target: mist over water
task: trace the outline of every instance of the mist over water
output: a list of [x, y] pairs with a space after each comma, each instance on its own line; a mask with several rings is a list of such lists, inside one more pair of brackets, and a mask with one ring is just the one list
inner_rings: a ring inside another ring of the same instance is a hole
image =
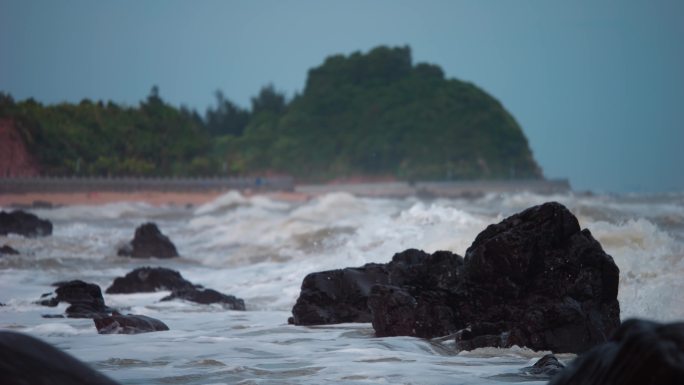
[[[522, 376], [517, 371], [544, 354], [524, 349], [483, 349], [455, 354], [450, 344], [407, 337], [375, 338], [370, 323], [309, 327], [292, 326], [286, 323], [306, 273], [390, 260], [395, 253], [411, 247], [427, 251], [450, 250], [463, 255], [478, 233], [490, 224], [533, 205], [554, 199], [567, 206], [578, 218], [582, 227], [589, 229], [620, 268], [619, 298], [622, 318], [638, 317], [667, 321], [684, 319], [684, 280], [684, 194], [649, 196], [608, 196], [509, 194], [491, 194], [478, 199], [364, 199], [344, 193], [332, 193], [299, 203], [279, 201], [262, 196], [245, 197], [233, 191], [199, 207], [170, 206], [156, 207], [139, 203], [120, 203], [97, 206], [75, 206], [32, 211], [54, 222], [54, 235], [46, 238], [28, 239], [16, 236], [0, 237], [0, 244], [9, 244], [23, 255], [0, 257], [0, 303], [0, 327], [25, 332], [43, 339], [72, 354], [122, 383], [243, 384], [306, 384], [339, 383], [445, 384], [450, 383], [491, 384], [515, 382], [544, 383], [544, 379]], [[134, 335], [98, 335], [91, 319], [43, 319], [40, 315], [62, 313], [66, 305], [50, 309], [33, 304], [42, 294], [53, 290], [50, 283], [77, 278], [99, 284], [104, 290], [114, 279], [139, 266], [162, 266], [178, 270], [187, 280], [245, 299], [247, 312], [230, 311], [216, 305], [201, 305], [182, 301], [158, 302], [167, 292], [105, 296], [106, 304], [124, 311], [158, 318], [170, 326], [171, 331]], [[132, 238], [135, 227], [146, 221], [153, 221], [176, 245], [182, 257], [174, 260], [135, 260], [116, 256], [117, 247]]]

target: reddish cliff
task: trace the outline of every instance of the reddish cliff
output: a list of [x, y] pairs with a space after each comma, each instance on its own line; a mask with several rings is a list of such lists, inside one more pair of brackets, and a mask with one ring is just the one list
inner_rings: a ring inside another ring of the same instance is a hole
[[4, 177], [35, 176], [39, 175], [39, 170], [38, 163], [35, 159], [28, 151], [12, 119], [0, 119], [0, 178]]

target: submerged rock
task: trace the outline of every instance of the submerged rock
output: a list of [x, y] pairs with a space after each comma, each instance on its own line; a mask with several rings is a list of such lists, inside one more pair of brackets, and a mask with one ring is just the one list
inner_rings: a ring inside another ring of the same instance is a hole
[[11, 247], [7, 245], [2, 245], [4, 246], [0, 247], [0, 256], [4, 254], [7, 255], [18, 255], [19, 253], [18, 251]]
[[7, 235], [11, 233], [22, 235], [26, 237], [32, 237], [47, 236], [52, 234], [53, 226], [50, 221], [38, 218], [36, 215], [20, 210], [16, 210], [11, 212], [0, 211], [0, 235]]
[[521, 373], [528, 375], [537, 376], [552, 377], [561, 372], [565, 367], [553, 354], [546, 354], [530, 367], [526, 367], [520, 370]]
[[135, 269], [124, 276], [116, 278], [112, 284], [106, 290], [106, 294], [122, 294], [146, 292], [153, 292], [165, 290], [173, 291], [190, 289], [194, 289], [196, 286], [183, 278], [179, 272], [171, 269], [158, 267], [154, 268], [150, 267], [144, 267]]
[[667, 385], [684, 384], [684, 322], [663, 324], [647, 321], [631, 319], [626, 321], [617, 329], [608, 342], [595, 347], [577, 358], [564, 370], [550, 381], [549, 385], [572, 385], [576, 384], [589, 385]]
[[145, 223], [137, 228], [135, 232], [134, 239], [124, 247], [118, 250], [118, 256], [129, 256], [135, 258], [171, 258], [179, 256], [175, 246], [168, 237], [161, 233], [156, 224], [152, 223]]
[[479, 234], [463, 258], [450, 252], [440, 251], [430, 254], [412, 248], [396, 255], [388, 265], [369, 264], [362, 267], [309, 274], [304, 280], [300, 296], [293, 310], [294, 324], [321, 324], [345, 322], [368, 322], [369, 316], [378, 337], [404, 335], [429, 338], [456, 333], [457, 348], [468, 350], [485, 346], [508, 347], [514, 345], [525, 346], [537, 350], [578, 353], [604, 341], [619, 324], [619, 305], [617, 299], [619, 269], [587, 229], [581, 231], [577, 219], [562, 205], [552, 202], [530, 208], [486, 229]]
[[150, 332], [169, 330], [168, 326], [161, 321], [157, 319], [145, 316], [128, 314], [129, 315], [123, 315], [115, 311], [111, 316], [98, 317], [93, 319], [94, 322], [99, 334], [136, 334]]
[[367, 264], [362, 267], [356, 268], [350, 268], [312, 273], [305, 277], [301, 287], [301, 293], [293, 309], [293, 316], [290, 321], [297, 325], [308, 325], [353, 322], [370, 322], [371, 315], [367, 302], [371, 287], [376, 284], [387, 283], [389, 278], [385, 264]]
[[52, 384], [91, 385], [118, 385], [114, 381], [92, 369], [87, 365], [64, 352], [36, 338], [20, 333], [9, 331], [0, 331], [0, 377], [3, 385]]
[[[106, 306], [99, 285], [84, 282], [80, 280], [74, 280], [66, 282], [59, 282], [54, 284], [57, 288], [54, 294], [50, 293], [43, 295], [44, 299], [40, 300], [39, 304], [46, 306], [55, 307], [61, 302], [66, 302], [71, 305], [66, 309], [66, 315], [70, 318], [91, 318], [109, 314], [113, 310]], [[45, 297], [52, 296], [48, 298]]]
[[204, 289], [190, 288], [188, 289], [174, 290], [172, 294], [161, 299], [161, 301], [168, 301], [176, 299], [180, 299], [202, 304], [208, 304], [219, 303], [233, 310], [245, 310], [245, 304], [243, 300], [231, 295], [227, 295], [211, 289]]

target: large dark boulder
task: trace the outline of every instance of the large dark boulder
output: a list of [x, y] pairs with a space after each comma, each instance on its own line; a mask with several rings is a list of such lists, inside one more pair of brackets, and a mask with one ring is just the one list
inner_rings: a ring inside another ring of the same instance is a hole
[[0, 247], [0, 256], [5, 255], [18, 255], [19, 253], [17, 250], [7, 245], [2, 245], [4, 246]]
[[127, 274], [123, 277], [117, 277], [112, 284], [106, 290], [106, 294], [124, 294], [146, 292], [152, 292], [168, 290], [170, 291], [192, 289], [196, 286], [183, 278], [179, 272], [171, 269], [163, 268], [142, 267], [135, 269]]
[[117, 383], [92, 369], [87, 365], [68, 354], [36, 338], [16, 332], [4, 330], [0, 332], [0, 382], [4, 385], [52, 384], [57, 385], [116, 385]]
[[514, 345], [525, 346], [537, 350], [578, 353], [603, 342], [619, 324], [619, 305], [617, 299], [619, 269], [587, 229], [581, 230], [577, 220], [563, 205], [552, 202], [530, 208], [486, 229], [479, 234], [463, 258], [450, 252], [440, 251], [430, 254], [413, 249], [396, 254], [390, 263], [384, 265], [370, 264], [363, 267], [310, 274], [305, 278], [300, 296], [293, 310], [294, 324], [320, 324], [346, 322], [368, 322], [368, 310], [377, 336], [407, 335], [430, 338], [454, 333], [458, 348], [468, 350], [486, 346], [507, 347]]
[[7, 235], [11, 233], [22, 235], [26, 237], [32, 237], [47, 236], [52, 234], [53, 227], [50, 221], [38, 218], [36, 215], [20, 210], [16, 210], [11, 212], [0, 211], [0, 235]]
[[152, 223], [145, 223], [137, 228], [135, 232], [134, 239], [124, 247], [118, 250], [118, 256], [129, 256], [135, 258], [171, 258], [179, 256], [175, 246], [168, 237], [161, 233], [156, 224]]
[[367, 264], [358, 268], [350, 268], [312, 273], [306, 276], [302, 284], [300, 296], [293, 308], [293, 316], [289, 322], [299, 325], [308, 325], [353, 322], [370, 322], [371, 314], [367, 304], [368, 297], [372, 286], [376, 284], [387, 284], [389, 279], [386, 266], [381, 264]]
[[108, 314], [113, 310], [106, 306], [99, 285], [84, 282], [80, 280], [74, 280], [66, 282], [59, 282], [54, 284], [57, 288], [54, 293], [45, 294], [39, 304], [46, 306], [55, 307], [61, 302], [66, 302], [71, 305], [65, 311], [68, 318], [93, 318]]
[[577, 358], [565, 369], [551, 380], [549, 385], [675, 385], [684, 384], [684, 322], [664, 324], [640, 320], [627, 320], [617, 329], [608, 342], [595, 347]]
[[165, 331], [169, 330], [168, 326], [161, 321], [157, 319], [145, 316], [128, 314], [129, 315], [123, 315], [115, 311], [111, 316], [105, 316], [94, 318], [93, 320], [99, 334], [135, 334], [159, 331]]
[[219, 303], [232, 310], [245, 310], [245, 304], [243, 300], [231, 295], [227, 295], [211, 289], [188, 288], [188, 289], [175, 290], [168, 296], [161, 299], [161, 301], [168, 301], [176, 299], [180, 299], [201, 304], [210, 304]]

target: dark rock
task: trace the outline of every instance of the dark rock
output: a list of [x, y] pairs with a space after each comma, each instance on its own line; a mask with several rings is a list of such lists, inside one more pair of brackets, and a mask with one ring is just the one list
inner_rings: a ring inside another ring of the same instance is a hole
[[372, 322], [378, 336], [408, 335], [429, 338], [456, 333], [458, 347], [465, 350], [488, 346], [509, 347], [513, 345], [526, 346], [533, 349], [577, 353], [603, 342], [619, 324], [619, 305], [617, 299], [619, 269], [587, 229], [581, 231], [577, 220], [563, 205], [553, 202], [530, 208], [484, 230], [467, 250], [465, 259], [449, 252], [439, 251], [433, 254], [411, 249], [395, 255], [387, 265], [369, 264], [361, 268], [352, 268], [309, 274], [303, 282], [301, 294], [293, 310], [293, 323], [298, 324], [321, 324], [345, 322], [368, 322], [368, 309], [372, 315]]
[[0, 331], [0, 382], [5, 385], [51, 384], [62, 385], [116, 385], [116, 382], [93, 370], [89, 366], [60, 350], [36, 338], [20, 333], [9, 331]]
[[669, 385], [684, 384], [684, 323], [661, 324], [642, 320], [627, 320], [617, 329], [608, 342], [595, 347], [577, 358], [564, 370], [550, 381], [549, 385]]
[[19, 253], [18, 251], [11, 247], [7, 245], [2, 245], [4, 246], [0, 247], [0, 255], [6, 254], [7, 255], [18, 255]]
[[520, 372], [524, 374], [535, 376], [551, 377], [561, 372], [565, 367], [553, 354], [547, 354], [541, 358], [532, 366], [521, 369]]
[[158, 331], [164, 331], [169, 330], [168, 326], [161, 321], [147, 316], [127, 314], [129, 315], [123, 315], [115, 311], [111, 316], [106, 316], [95, 318], [93, 320], [97, 329], [99, 334], [135, 334]]
[[245, 304], [243, 300], [231, 295], [227, 295], [211, 289], [197, 289], [193, 288], [189, 289], [174, 290], [172, 294], [161, 299], [161, 301], [168, 301], [176, 299], [181, 299], [202, 304], [208, 304], [219, 303], [233, 310], [245, 310]]
[[178, 253], [174, 244], [170, 241], [168, 237], [162, 234], [155, 223], [146, 223], [136, 228], [134, 238], [129, 244], [118, 250], [118, 256], [129, 256], [135, 258], [149, 258], [153, 257], [160, 258], [169, 258], [178, 257]]
[[53, 225], [50, 221], [41, 219], [34, 215], [21, 210], [17, 210], [10, 212], [0, 211], [0, 235], [5, 235], [13, 233], [29, 237], [47, 236], [52, 234]]
[[124, 276], [116, 278], [110, 287], [106, 289], [106, 294], [126, 294], [133, 293], [162, 291], [166, 290], [171, 291], [193, 289], [197, 286], [184, 279], [178, 271], [165, 268], [142, 267], [135, 269]]
[[38, 303], [44, 306], [48, 306], [52, 307], [56, 306], [61, 302], [66, 302], [71, 305], [65, 311], [69, 318], [91, 318], [109, 314], [112, 310], [106, 306], [99, 285], [84, 282], [79, 280], [65, 282], [59, 282], [54, 284], [57, 288], [54, 294], [49, 293], [42, 296], [45, 297], [54, 295], [50, 298], [41, 299]]
[[356, 268], [350, 268], [312, 273], [306, 276], [302, 284], [300, 296], [293, 308], [292, 323], [299, 325], [308, 325], [353, 322], [370, 322], [371, 314], [366, 303], [371, 287], [376, 284], [387, 284], [389, 279], [386, 266], [379, 264], [367, 264], [362, 267]]

